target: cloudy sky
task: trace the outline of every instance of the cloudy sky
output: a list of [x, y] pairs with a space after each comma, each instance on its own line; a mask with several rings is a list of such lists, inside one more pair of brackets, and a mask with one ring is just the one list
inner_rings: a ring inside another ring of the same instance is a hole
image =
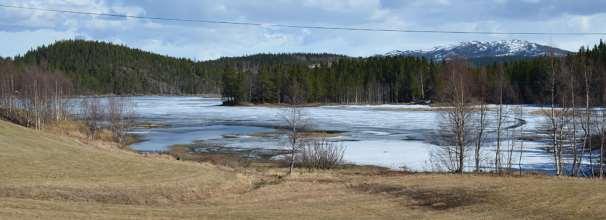
[[[407, 29], [469, 31], [524, 32], [606, 32], [606, 0], [392, 0], [175, 0], [169, 1], [149, 0], [0, 0], [0, 4], [30, 7], [140, 16], [216, 20], [275, 24]], [[340, 31], [279, 28], [268, 26], [258, 27], [132, 19], [85, 15], [79, 15], [6, 8], [0, 8], [0, 56], [12, 56], [23, 53], [32, 48], [58, 40], [76, 38], [109, 41], [168, 55], [203, 60], [264, 52], [327, 52], [358, 56], [366, 56], [383, 53], [393, 50], [424, 49], [471, 40], [486, 41], [515, 39], [527, 40], [575, 51], [581, 46], [595, 44], [602, 36], [520, 36], [467, 34], [469, 35]]]

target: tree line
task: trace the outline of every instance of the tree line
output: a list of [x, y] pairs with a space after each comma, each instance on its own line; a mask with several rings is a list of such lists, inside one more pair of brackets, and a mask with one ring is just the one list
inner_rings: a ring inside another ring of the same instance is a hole
[[86, 129], [85, 133], [91, 139], [98, 139], [100, 131], [107, 130], [112, 140], [120, 144], [126, 144], [128, 140], [127, 130], [134, 125], [133, 101], [128, 98], [116, 96], [101, 98], [94, 97], [74, 98], [74, 84], [62, 71], [50, 71], [43, 67], [35, 65], [21, 65], [6, 59], [0, 59], [0, 119], [7, 120], [20, 125], [34, 128], [39, 130], [66, 121], [81, 121]]
[[[554, 175], [586, 176], [603, 178], [605, 174], [606, 120], [605, 97], [606, 91], [604, 75], [606, 60], [606, 46], [601, 42], [592, 49], [583, 48], [575, 55], [560, 58], [549, 57], [528, 61], [519, 61], [508, 64], [499, 64], [482, 68], [476, 68], [462, 60], [451, 60], [443, 64], [441, 75], [444, 83], [438, 98], [447, 106], [443, 112], [437, 137], [439, 148], [432, 153], [433, 165], [439, 169], [462, 173], [466, 170], [482, 171], [481, 161], [490, 161], [492, 170], [497, 173], [512, 173], [517, 162], [520, 171], [525, 139], [540, 140], [546, 144], [545, 149], [553, 155]], [[541, 104], [541, 109], [526, 114], [538, 114], [543, 120], [537, 133], [525, 133], [522, 126], [506, 124], [507, 120], [514, 119], [522, 123], [527, 116], [520, 106], [506, 105], [510, 103], [528, 103], [526, 102]], [[480, 151], [488, 145], [494, 145], [494, 155], [480, 155]], [[493, 103], [492, 111], [488, 111], [488, 103]], [[493, 123], [487, 124], [487, 117], [493, 118]], [[514, 152], [518, 152], [519, 156], [515, 157]], [[490, 137], [493, 141], [486, 141]]]
[[[355, 58], [344, 57], [339, 59], [313, 64], [257, 64], [257, 68], [240, 68], [232, 66], [225, 66], [222, 79], [222, 94], [227, 104], [254, 103], [285, 103], [288, 99], [288, 89], [294, 85], [302, 92], [306, 102], [356, 104], [369, 104], [415, 102], [444, 101], [440, 95], [446, 87], [447, 77], [444, 76], [444, 69], [448, 68], [447, 61], [438, 62], [414, 57], [377, 57]], [[548, 56], [507, 62], [497, 62], [487, 65], [478, 65], [470, 64], [470, 75], [468, 79], [472, 84], [472, 93], [486, 92], [487, 103], [497, 103], [501, 101], [506, 104], [548, 104], [552, 101], [548, 98], [551, 90], [550, 83], [553, 68], [552, 61], [558, 66], [564, 64], [570, 66], [579, 74], [577, 70], [584, 68], [595, 68], [590, 84], [594, 88], [602, 88], [606, 80], [606, 75], [599, 71], [606, 62], [604, 57], [605, 45], [601, 42], [592, 49], [581, 48], [579, 52], [565, 57], [552, 57]], [[603, 91], [593, 89], [590, 94], [595, 97], [594, 104], [604, 104]], [[506, 91], [501, 99], [497, 91], [501, 85]]]
[[[354, 104], [359, 103], [369, 104], [441, 101], [440, 93], [445, 88], [443, 70], [446, 66], [445, 61], [435, 61], [413, 57], [376, 56], [365, 58], [357, 58], [321, 53], [262, 54], [205, 61], [195, 61], [183, 58], [175, 58], [104, 42], [77, 40], [67, 40], [40, 47], [6, 62], [13, 62], [17, 65], [33, 65], [50, 72], [56, 71], [63, 72], [65, 77], [73, 82], [73, 94], [107, 94], [130, 95], [155, 94], [209, 94], [222, 95], [226, 104], [265, 103], [285, 103], [288, 99], [288, 93], [291, 87], [301, 89], [305, 102]], [[503, 103], [549, 104], [550, 77], [552, 67], [550, 56], [529, 59], [496, 61], [490, 64], [471, 64], [473, 75], [469, 80], [473, 81], [476, 91], [481, 83], [486, 86], [488, 103], [497, 103], [497, 78], [504, 77], [507, 92]], [[604, 64], [604, 52], [606, 47], [602, 41], [594, 48], [581, 48], [578, 53], [565, 57], [557, 57], [556, 62], [578, 63], [581, 58], [591, 63], [592, 68], [601, 68]], [[595, 89], [606, 81], [606, 76], [595, 70], [590, 83]], [[602, 91], [592, 90], [592, 96], [596, 96], [595, 104], [603, 104]]]
[[11, 62], [5, 60], [0, 62], [0, 116], [11, 121], [22, 125], [39, 129], [50, 122], [64, 120], [69, 116], [68, 105], [66, 98], [72, 94], [72, 82], [63, 75], [63, 73], [55, 71], [48, 71], [37, 66], [18, 66]]
[[236, 58], [223, 58], [216, 60], [199, 62], [184, 58], [177, 58], [156, 54], [142, 50], [100, 41], [70, 40], [62, 40], [47, 46], [41, 46], [13, 59], [15, 63], [39, 66], [47, 70], [63, 72], [67, 78], [71, 79], [74, 85], [74, 92], [78, 94], [106, 94], [129, 95], [154, 94], [221, 94], [222, 86], [222, 77], [227, 65], [242, 71], [254, 70], [256, 63], [286, 64], [311, 62], [321, 59], [335, 59], [342, 56], [325, 54], [261, 54]]
[[241, 71], [228, 67], [223, 76], [223, 96], [229, 104], [250, 103], [286, 103], [288, 99], [289, 88], [295, 87], [301, 90], [304, 102], [357, 104], [364, 103], [393, 103], [427, 99], [434, 93], [437, 82], [437, 64], [421, 58], [409, 57], [372, 57], [368, 58], [344, 58], [330, 62], [324, 62], [311, 65], [302, 64], [280, 65], [271, 64], [267, 65], [262, 64], [254, 71]]

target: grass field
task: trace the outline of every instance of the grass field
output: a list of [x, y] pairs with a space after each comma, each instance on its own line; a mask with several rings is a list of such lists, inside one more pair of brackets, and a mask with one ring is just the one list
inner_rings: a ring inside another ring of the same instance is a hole
[[326, 171], [297, 170], [292, 177], [280, 177], [284, 170], [277, 168], [262, 168], [256, 167], [237, 169], [154, 156], [147, 157], [100, 142], [88, 143], [81, 139], [28, 129], [0, 121], [0, 219], [80, 219], [84, 218], [107, 219], [173, 219], [177, 218], [194, 219], [287, 219], [291, 218], [304, 219], [606, 219], [606, 183], [597, 180], [549, 177], [541, 176], [510, 177], [434, 174], [409, 174], [383, 171], [379, 169], [359, 167]]

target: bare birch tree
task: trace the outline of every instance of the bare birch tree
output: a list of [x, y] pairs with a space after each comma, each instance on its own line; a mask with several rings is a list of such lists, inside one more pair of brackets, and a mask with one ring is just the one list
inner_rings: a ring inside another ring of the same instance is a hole
[[68, 116], [67, 111], [67, 98], [69, 95], [71, 84], [60, 72], [49, 72], [36, 66], [32, 66], [17, 70], [15, 67], [9, 64], [4, 64], [1, 71], [7, 71], [0, 75], [0, 108], [2, 108], [3, 117], [22, 125], [39, 129], [43, 128], [47, 123], [65, 119]]
[[[522, 162], [524, 150], [525, 136], [524, 129], [524, 125], [523, 125], [519, 127], [519, 135], [517, 139], [519, 140], [519, 153], [518, 164], [519, 174], [522, 175]], [[516, 111], [517, 118], [522, 121], [525, 121], [524, 110], [522, 107], [518, 107]]]
[[570, 170], [562, 169], [562, 174], [567, 174], [574, 176], [579, 165], [580, 167], [579, 161], [580, 151], [579, 153], [578, 144], [579, 140], [577, 136], [578, 128], [578, 113], [576, 104], [577, 100], [577, 85], [576, 71], [578, 66], [573, 59], [562, 59], [560, 63], [560, 68], [559, 72], [561, 80], [560, 87], [561, 92], [560, 97], [561, 108], [566, 114], [561, 115], [562, 130], [560, 152], [560, 158], [562, 167], [566, 169], [564, 155], [569, 155], [571, 159], [570, 164]]
[[582, 70], [583, 74], [584, 90], [584, 101], [585, 106], [583, 114], [581, 118], [581, 126], [583, 134], [583, 140], [582, 147], [578, 162], [579, 164], [573, 172], [575, 173], [575, 176], [579, 176], [580, 174], [584, 156], [589, 145], [589, 150], [591, 151], [591, 127], [592, 112], [590, 108], [590, 94], [591, 90], [590, 83], [592, 76], [592, 69], [590, 61], [586, 60], [585, 58], [581, 58], [580, 63]]
[[485, 132], [487, 125], [487, 116], [488, 110], [487, 99], [488, 93], [486, 84], [487, 80], [486, 70], [482, 68], [482, 72], [480, 74], [480, 79], [478, 83], [480, 88], [479, 89], [478, 106], [476, 110], [475, 125], [476, 135], [475, 139], [474, 158], [475, 165], [474, 170], [476, 172], [480, 172], [481, 153], [481, 149], [484, 144], [485, 140]]
[[16, 96], [16, 71], [15, 66], [8, 62], [0, 61], [0, 107], [4, 108], [2, 114], [12, 114], [15, 106]]
[[550, 88], [551, 100], [550, 113], [548, 118], [551, 127], [548, 128], [549, 132], [551, 136], [551, 140], [552, 151], [554, 156], [555, 170], [557, 176], [561, 175], [561, 165], [560, 154], [559, 145], [560, 147], [558, 136], [559, 130], [562, 130], [558, 122], [558, 118], [556, 113], [556, 77], [557, 79], [556, 73], [555, 60], [551, 57], [551, 75], [550, 77], [551, 81]]
[[497, 96], [498, 106], [496, 112], [496, 143], [494, 163], [494, 168], [496, 173], [500, 173], [502, 164], [502, 157], [501, 153], [502, 149], [503, 131], [503, 123], [505, 119], [504, 105], [503, 100], [504, 102], [505, 82], [505, 75], [502, 64], [498, 66], [497, 85]]
[[443, 141], [443, 143], [436, 155], [442, 166], [456, 173], [463, 173], [465, 164], [466, 154], [469, 148], [473, 143], [472, 124], [472, 119], [473, 111], [471, 103], [471, 95], [469, 90], [468, 81], [469, 67], [463, 60], [455, 60], [447, 63], [445, 67], [446, 87], [444, 90], [443, 99], [448, 106], [446, 110], [442, 112], [441, 116], [443, 119], [440, 127], [440, 136]]
[[282, 118], [285, 123], [288, 130], [289, 152], [289, 168], [288, 175], [290, 175], [294, 168], [296, 159], [296, 155], [298, 151], [302, 145], [302, 131], [308, 126], [305, 114], [301, 106], [304, 102], [304, 98], [298, 84], [294, 80], [289, 89], [288, 106], [282, 114]]
[[555, 58], [551, 58], [551, 71], [550, 82], [551, 103], [548, 111], [543, 111], [547, 121], [545, 130], [550, 140], [550, 150], [553, 155], [555, 171], [555, 175], [559, 176], [564, 174], [564, 166], [563, 153], [566, 142], [570, 133], [570, 126], [566, 125], [569, 123], [569, 99], [566, 92], [565, 83], [561, 82], [568, 80], [566, 77], [562, 77], [563, 67], [561, 62], [559, 68], [556, 64]]

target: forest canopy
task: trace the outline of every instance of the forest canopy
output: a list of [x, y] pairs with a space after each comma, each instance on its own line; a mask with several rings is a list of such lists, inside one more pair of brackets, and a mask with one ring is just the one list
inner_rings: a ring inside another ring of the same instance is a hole
[[[222, 95], [227, 104], [258, 103], [288, 103], [292, 88], [296, 88], [305, 101], [311, 103], [342, 103], [347, 104], [366, 103], [371, 104], [440, 101], [440, 91], [444, 82], [444, 61], [435, 61], [414, 57], [390, 56], [376, 56], [364, 58], [357, 58], [325, 53], [262, 54], [205, 61], [194, 61], [189, 59], [169, 57], [106, 42], [78, 40], [64, 40], [45, 46], [39, 47], [13, 59], [7, 59], [1, 64], [13, 63], [18, 69], [33, 66], [52, 72], [61, 72], [71, 81], [73, 94], [117, 94], [121, 95], [166, 94], [211, 94]], [[481, 88], [486, 89], [488, 102], [493, 102], [497, 76], [503, 75], [507, 86], [505, 103], [546, 104], [551, 100], [544, 100], [550, 89], [550, 75], [565, 70], [579, 76], [585, 71], [591, 71], [593, 88], [602, 88], [606, 81], [606, 76], [603, 72], [606, 61], [606, 45], [601, 41], [592, 48], [581, 48], [578, 53], [563, 57], [541, 57], [522, 60], [503, 60], [481, 65], [471, 65], [469, 72], [473, 94], [479, 94]], [[594, 89], [595, 104], [604, 103], [604, 89]]]

